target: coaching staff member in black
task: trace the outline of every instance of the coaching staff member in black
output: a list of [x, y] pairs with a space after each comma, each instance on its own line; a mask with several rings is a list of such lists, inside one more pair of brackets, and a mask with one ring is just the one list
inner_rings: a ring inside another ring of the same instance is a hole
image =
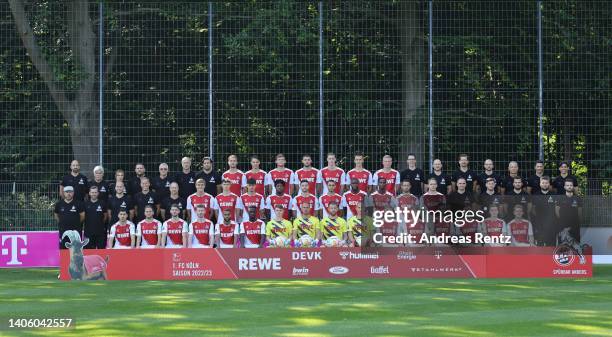
[[107, 227], [106, 225], [108, 216], [106, 203], [98, 197], [100, 194], [97, 186], [91, 186], [89, 192], [89, 197], [84, 204], [85, 215], [84, 236], [89, 238], [89, 242], [85, 248], [88, 249], [101, 249], [105, 248], [107, 239]]
[[199, 172], [196, 177], [196, 180], [202, 178], [205, 182], [205, 192], [213, 196], [214, 197], [222, 191], [221, 182], [222, 184], [222, 179], [221, 175], [213, 168], [213, 160], [209, 157], [204, 157], [202, 161], [202, 171]]
[[74, 190], [73, 198], [80, 201], [83, 201], [88, 192], [88, 179], [84, 175], [80, 173], [80, 165], [77, 160], [73, 160], [70, 165], [70, 173], [63, 177], [60, 183], [59, 189], [59, 193], [60, 199], [64, 199], [64, 187], [68, 186], [72, 186]]
[[83, 222], [85, 218], [84, 206], [81, 201], [74, 199], [74, 187], [70, 186], [65, 186], [63, 189], [63, 199], [57, 202], [54, 209], [54, 216], [58, 224], [60, 243], [60, 249], [66, 249], [64, 244], [69, 241], [68, 237], [62, 240], [63, 233], [68, 230], [75, 230], [82, 234], [83, 228]]

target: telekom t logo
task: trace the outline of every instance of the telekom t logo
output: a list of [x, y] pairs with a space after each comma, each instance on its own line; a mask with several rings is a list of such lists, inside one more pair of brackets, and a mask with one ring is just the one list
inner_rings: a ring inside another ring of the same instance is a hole
[[[1, 242], [3, 247], [1, 252], [3, 256], [10, 255], [10, 261], [7, 262], [7, 265], [20, 265], [23, 263], [18, 260], [19, 255], [27, 255], [27, 248], [23, 247], [23, 248], [18, 249], [18, 244], [19, 240], [23, 241], [24, 246], [27, 245], [27, 235], [3, 235]], [[9, 240], [9, 248], [4, 248], [5, 242]]]

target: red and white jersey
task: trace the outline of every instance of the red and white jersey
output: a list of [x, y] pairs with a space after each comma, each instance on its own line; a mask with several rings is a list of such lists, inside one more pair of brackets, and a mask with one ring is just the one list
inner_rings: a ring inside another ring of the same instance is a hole
[[438, 192], [433, 193], [431, 194], [428, 192], [421, 196], [421, 204], [428, 210], [436, 211], [437, 210], [441, 210], [446, 204], [446, 197], [442, 194]]
[[342, 183], [346, 186], [349, 186], [352, 179], [357, 179], [359, 182], [359, 189], [364, 192], [368, 193], [369, 186], [374, 185], [373, 180], [371, 172], [364, 169], [360, 170], [352, 169], [345, 174], [345, 181]]
[[265, 206], [270, 212], [272, 219], [274, 216], [274, 209], [275, 205], [279, 204], [283, 206], [284, 210], [283, 217], [284, 219], [289, 220], [289, 210], [291, 210], [293, 206], [292, 203], [292, 197], [288, 194], [284, 194], [281, 196], [274, 194], [271, 195], [266, 198], [266, 204]]
[[329, 211], [328, 213], [329, 207], [329, 206], [333, 201], [337, 204], [339, 209], [342, 209], [342, 197], [341, 195], [336, 193], [332, 194], [331, 195], [326, 193], [322, 195], [319, 199], [320, 209], [322, 209], [323, 214], [322, 218], [326, 218], [330, 216]]
[[406, 193], [408, 194], [402, 194], [400, 195], [396, 198], [398, 206], [401, 209], [417, 209], [419, 205], [419, 199], [414, 195], [410, 193]]
[[432, 225], [433, 230], [432, 231], [434, 236], [438, 236], [444, 233], [444, 234], [449, 235], [453, 235], [454, 233], [453, 227], [456, 227], [451, 223], [449, 222], [439, 221], [434, 222]]
[[314, 195], [310, 193], [306, 195], [300, 194], [293, 198], [292, 205], [292, 210], [296, 211], [297, 217], [301, 216], [301, 205], [305, 203], [310, 204], [310, 216], [315, 216], [317, 210], [321, 208], [319, 201]]
[[373, 206], [374, 210], [381, 211], [385, 210], [389, 207], [393, 208], [397, 206], [397, 202], [393, 194], [387, 191], [383, 194], [378, 191], [374, 191], [371, 195], [371, 199]]
[[238, 209], [243, 210], [244, 208], [241, 198], [237, 195], [233, 193], [227, 194], [229, 195], [221, 194], [217, 195], [215, 198], [218, 206], [217, 223], [223, 222], [223, 211], [229, 208], [231, 216], [230, 218], [232, 221], [236, 221], [236, 210]]
[[258, 219], [254, 221], [243, 221], [241, 225], [240, 232], [245, 234], [244, 247], [247, 248], [259, 248], [262, 241], [262, 237], [266, 232], [266, 226], [263, 220]]
[[229, 180], [231, 184], [230, 187], [230, 191], [235, 194], [237, 195], [241, 195], [242, 193], [242, 188], [247, 184], [243, 184], [245, 175], [242, 171], [238, 170], [237, 169], [234, 173], [227, 169], [222, 175], [222, 179], [225, 180]]
[[464, 225], [460, 227], [455, 225], [458, 235], [468, 237], [470, 238], [472, 244], [475, 244], [476, 237], [475, 236], [479, 231], [479, 223], [475, 220], [469, 222], [465, 221]]
[[396, 195], [396, 191], [397, 187], [400, 183], [400, 174], [397, 170], [391, 169], [386, 173], [382, 168], [374, 173], [373, 178], [373, 185], [378, 185], [379, 179], [384, 178], [386, 179], [386, 187], [387, 191], [388, 191], [394, 195]]
[[179, 248], [183, 247], [183, 233], [188, 233], [188, 228], [187, 224], [184, 220], [180, 219], [176, 220], [170, 219], [163, 223], [162, 233], [166, 233], [166, 248]]
[[266, 173], [264, 184], [272, 186], [272, 195], [276, 194], [275, 186], [274, 185], [274, 181], [281, 180], [285, 182], [285, 193], [291, 193], [291, 183], [293, 180], [293, 171], [286, 168], [282, 170], [276, 168]]
[[[503, 219], [498, 218], [492, 219], [494, 218], [486, 218], [482, 223], [481, 230], [485, 236], [490, 236], [509, 235], [507, 225]], [[505, 246], [505, 244], [490, 243], [489, 246]]]
[[361, 190], [357, 193], [353, 193], [352, 191], [345, 192], [342, 197], [340, 208], [346, 209], [346, 218], [349, 219], [356, 214], [356, 205], [362, 203], [362, 211], [365, 206], [363, 203], [367, 197], [367, 193]]
[[212, 212], [214, 212], [218, 207], [215, 198], [211, 195], [205, 192], [202, 196], [198, 196], [195, 192], [187, 198], [187, 208], [191, 213], [191, 221], [195, 221], [197, 218], [196, 211], [196, 207], [199, 203], [205, 206], [205, 210], [204, 218], [211, 219]]
[[252, 170], [248, 170], [243, 176], [243, 180], [242, 185], [246, 187], [248, 179], [254, 179], [256, 183], [255, 188], [255, 192], [262, 195], [262, 196], [265, 195], [265, 178], [267, 174], [264, 170], [260, 170], [257, 172], [253, 172]]
[[256, 216], [259, 220], [262, 216], [261, 212], [265, 207], [264, 198], [262, 194], [256, 193], [252, 195], [246, 193], [240, 196], [244, 211], [243, 214], [243, 219], [248, 219], [248, 210], [250, 207], [254, 207], [258, 210], [256, 212]]
[[211, 248], [214, 242], [214, 238], [215, 230], [213, 223], [207, 219], [197, 220], [193, 222], [189, 226], [188, 230], [190, 241], [190, 247], [197, 248]]
[[117, 222], [111, 226], [110, 231], [108, 237], [114, 237], [115, 239], [113, 248], [118, 249], [127, 249], [131, 248], [131, 241], [132, 235], [135, 235], [135, 226], [129, 219], [126, 223], [122, 224], [119, 222]]
[[521, 245], [530, 244], [529, 237], [533, 235], [533, 231], [532, 224], [528, 220], [524, 219], [519, 220], [515, 219], [508, 223], [508, 231], [512, 238], [513, 245]]
[[235, 247], [234, 243], [236, 238], [240, 233], [240, 227], [235, 221], [231, 221], [229, 225], [224, 223], [218, 224], [215, 228], [215, 234], [219, 236], [219, 248], [231, 248]]
[[428, 229], [427, 224], [421, 221], [417, 221], [414, 225], [411, 224], [407, 225], [406, 231], [414, 237], [414, 240], [418, 242], [422, 235], [423, 234], [428, 234]]
[[316, 195], [316, 188], [317, 180], [319, 172], [317, 169], [313, 168], [307, 169], [301, 168], [294, 172], [292, 184], [299, 186], [302, 180], [307, 180], [309, 184], [309, 193]]
[[136, 230], [136, 236], [141, 237], [140, 248], [154, 248], [158, 244], [159, 238], [159, 234], [161, 234], [162, 228], [162, 223], [155, 219], [148, 221], [145, 219], [138, 223]]
[[335, 189], [334, 193], [338, 194], [342, 191], [341, 187], [345, 180], [345, 174], [344, 170], [338, 167], [331, 169], [329, 167], [325, 167], [320, 170], [317, 179], [317, 183], [321, 183], [323, 186], [323, 194], [328, 193], [327, 184], [328, 181], [335, 181], [336, 183]]

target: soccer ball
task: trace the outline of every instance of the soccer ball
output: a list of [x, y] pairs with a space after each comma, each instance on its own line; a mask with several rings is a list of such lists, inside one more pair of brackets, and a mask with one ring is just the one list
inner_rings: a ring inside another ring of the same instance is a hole
[[280, 236], [277, 237], [271, 241], [271, 246], [279, 248], [283, 248], [289, 246], [290, 244], [290, 240], [284, 237]]
[[341, 244], [341, 240], [339, 240], [336, 236], [332, 236], [325, 240], [325, 246], [328, 247], [339, 247]]
[[314, 243], [314, 240], [308, 235], [304, 235], [299, 238], [299, 240], [295, 243], [296, 245], [296, 247], [312, 247]]

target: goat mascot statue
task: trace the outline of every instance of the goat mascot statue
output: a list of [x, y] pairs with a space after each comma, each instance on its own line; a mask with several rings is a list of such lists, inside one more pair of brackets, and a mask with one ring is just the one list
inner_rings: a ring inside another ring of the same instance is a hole
[[83, 248], [90, 240], [86, 238], [82, 241], [78, 232], [74, 230], [68, 230], [63, 233], [62, 240], [66, 237], [70, 240], [64, 244], [70, 251], [70, 256], [69, 273], [72, 280], [102, 280], [107, 279], [106, 270], [108, 261], [108, 257], [105, 259], [98, 255], [83, 255]]

